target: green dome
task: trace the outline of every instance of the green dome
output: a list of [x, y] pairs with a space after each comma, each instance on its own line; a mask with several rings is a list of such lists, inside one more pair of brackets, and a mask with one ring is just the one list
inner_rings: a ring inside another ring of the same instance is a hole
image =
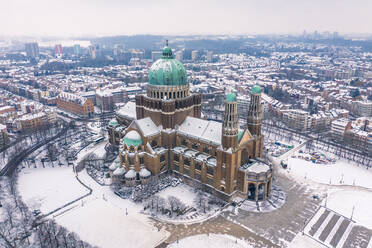
[[252, 94], [261, 94], [261, 87], [258, 85], [254, 85], [256, 86], [253, 86], [251, 90]]
[[149, 84], [154, 85], [176, 86], [183, 85], [187, 85], [187, 76], [186, 71], [182, 63], [174, 58], [171, 48], [165, 47], [162, 53], [162, 58], [153, 63], [149, 71], [148, 76], [149, 80]]
[[228, 93], [226, 96], [226, 101], [229, 102], [235, 102], [236, 100], [236, 94], [231, 92], [232, 93]]
[[119, 125], [118, 121], [116, 119], [112, 119], [109, 123], [109, 126], [115, 127]]
[[133, 130], [131, 131], [129, 131], [124, 137], [124, 145], [125, 143], [128, 147], [132, 145], [135, 146], [141, 145], [143, 144], [141, 136], [139, 135], [137, 131]]

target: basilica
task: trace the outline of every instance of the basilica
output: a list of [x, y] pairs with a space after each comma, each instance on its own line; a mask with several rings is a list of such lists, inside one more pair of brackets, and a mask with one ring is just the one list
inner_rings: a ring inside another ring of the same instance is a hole
[[261, 133], [262, 114], [261, 95], [261, 88], [257, 85], [251, 88], [251, 95], [246, 126], [240, 130], [238, 123], [237, 101], [235, 93], [227, 93], [225, 99], [225, 110], [222, 123], [201, 118], [202, 95], [190, 93], [186, 70], [181, 62], [175, 59], [171, 48], [167, 46], [162, 50], [162, 58], [153, 63], [149, 71], [146, 94], [136, 95], [135, 102], [129, 102], [122, 108], [116, 112], [116, 118], [111, 121], [108, 128], [110, 144], [119, 148], [120, 164], [110, 166], [110, 175], [113, 182], [133, 186], [146, 183], [150, 177], [171, 173], [194, 186], [197, 182], [204, 189], [226, 200], [230, 200], [236, 196], [256, 201], [263, 200], [271, 195], [272, 185], [272, 171], [271, 166], [261, 161], [264, 137]]

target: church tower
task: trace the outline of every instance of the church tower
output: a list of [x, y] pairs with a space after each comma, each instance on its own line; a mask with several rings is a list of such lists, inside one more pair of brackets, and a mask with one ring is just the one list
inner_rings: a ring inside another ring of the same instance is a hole
[[253, 136], [257, 138], [261, 136], [262, 115], [263, 113], [261, 101], [261, 87], [257, 85], [255, 85], [254, 87], [253, 85], [251, 92], [250, 103], [248, 108], [247, 123], [247, 127], [250, 132]]
[[230, 93], [226, 95], [224, 115], [222, 129], [222, 145], [224, 149], [227, 149], [232, 148], [234, 151], [238, 144], [238, 120], [237, 105], [236, 96], [234, 93]]

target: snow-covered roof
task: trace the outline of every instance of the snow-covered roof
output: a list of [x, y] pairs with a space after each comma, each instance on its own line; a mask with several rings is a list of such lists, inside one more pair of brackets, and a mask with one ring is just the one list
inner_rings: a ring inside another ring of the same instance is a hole
[[215, 157], [211, 157], [207, 159], [207, 164], [209, 165], [216, 166], [217, 164], [217, 159]]
[[246, 172], [257, 173], [257, 174], [261, 173], [265, 173], [270, 170], [270, 167], [266, 164], [259, 161], [255, 161], [255, 162], [248, 164], [243, 165], [239, 168], [242, 170]]
[[121, 165], [119, 164], [114, 161], [111, 165], [110, 164], [109, 170], [114, 171]]
[[136, 177], [136, 173], [135, 170], [131, 169], [125, 174], [125, 178], [135, 178]]
[[113, 173], [113, 175], [117, 176], [121, 176], [124, 175], [125, 171], [125, 168], [124, 167], [120, 167], [116, 169], [115, 170]]
[[131, 102], [127, 102], [123, 107], [118, 110], [116, 114], [121, 117], [126, 117], [130, 119], [137, 119], [136, 110], [136, 104], [137, 103], [129, 101]]
[[160, 130], [152, 120], [150, 117], [148, 117], [138, 120], [135, 121], [135, 122], [143, 135], [143, 136], [147, 137], [152, 136], [159, 134], [160, 134]]
[[178, 131], [181, 134], [185, 134], [183, 135], [194, 137], [192, 138], [199, 139], [207, 143], [213, 143], [217, 145], [221, 145], [222, 127], [222, 123], [221, 123], [214, 121], [210, 121], [192, 117], [187, 117], [183, 123], [179, 126]]
[[140, 173], [139, 171], [140, 177], [146, 178], [144, 177], [149, 177], [151, 174], [151, 172], [145, 168], [141, 168]]
[[125, 136], [125, 138], [127, 138], [133, 140], [137, 140], [141, 139], [141, 137], [137, 131], [133, 130], [129, 131]]

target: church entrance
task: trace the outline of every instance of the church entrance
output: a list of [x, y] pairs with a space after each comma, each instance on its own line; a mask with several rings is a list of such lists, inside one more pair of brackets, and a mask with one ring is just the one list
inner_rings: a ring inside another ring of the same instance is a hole
[[248, 199], [251, 200], [257, 200], [255, 199], [256, 193], [256, 185], [252, 183], [251, 182], [248, 186]]
[[258, 200], [263, 200], [265, 198], [264, 193], [265, 195], [264, 188], [264, 184], [260, 184], [258, 187]]

